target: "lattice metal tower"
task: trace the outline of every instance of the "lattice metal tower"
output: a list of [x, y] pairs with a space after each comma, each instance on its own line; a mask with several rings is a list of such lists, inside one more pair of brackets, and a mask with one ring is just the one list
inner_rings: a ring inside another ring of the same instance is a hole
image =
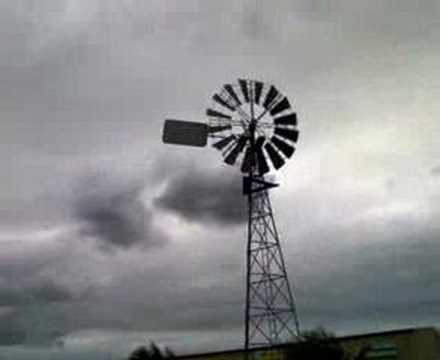
[[245, 338], [245, 348], [285, 342], [291, 339], [299, 333], [299, 324], [296, 312], [294, 299], [289, 283], [270, 201], [268, 190], [266, 189], [250, 193], [248, 204], [249, 209], [247, 259], [247, 276]]
[[279, 185], [266, 181], [264, 175], [283, 166], [288, 158], [292, 156], [295, 150], [294, 146], [298, 138], [297, 119], [287, 98], [274, 87], [255, 80], [239, 79], [236, 84], [224, 84], [219, 92], [213, 95], [213, 104], [206, 110], [209, 124], [176, 120], [166, 120], [162, 140], [167, 143], [196, 146], [206, 146], [208, 137], [213, 140], [213, 147], [221, 152], [225, 163], [239, 166], [244, 175], [243, 180], [243, 192], [248, 201], [248, 214], [246, 266], [245, 349], [282, 343], [292, 341], [300, 332], [294, 298], [290, 286], [269, 197], [269, 189]]

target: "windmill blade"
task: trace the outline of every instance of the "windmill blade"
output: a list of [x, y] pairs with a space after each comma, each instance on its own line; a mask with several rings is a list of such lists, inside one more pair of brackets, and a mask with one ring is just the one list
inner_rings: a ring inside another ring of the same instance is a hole
[[221, 112], [208, 108], [206, 112], [206, 115], [212, 117], [216, 117], [220, 118], [231, 119], [232, 117]]
[[239, 79], [238, 81], [242, 92], [245, 100], [247, 102], [249, 102], [249, 94], [248, 85], [247, 81], [243, 79]]
[[229, 84], [224, 85], [224, 87], [227, 92], [234, 100], [237, 104], [237, 105], [241, 105], [241, 102], [238, 96], [231, 85]]
[[223, 106], [227, 108], [232, 111], [235, 111], [235, 108], [228, 103], [224, 100], [217, 94], [216, 94], [212, 97], [214, 101]]
[[273, 165], [275, 169], [278, 169], [283, 166], [285, 162], [283, 158], [281, 156], [276, 150], [271, 143], [266, 143], [264, 147], [266, 150]]
[[212, 145], [216, 148], [216, 149], [221, 150], [225, 148], [232, 142], [236, 139], [236, 137], [235, 135], [231, 135], [219, 141]]
[[225, 157], [224, 162], [230, 165], [232, 165], [235, 163], [238, 156], [243, 150], [248, 140], [248, 138], [243, 136], [240, 136], [236, 144]]
[[265, 136], [260, 136], [256, 139], [255, 144], [255, 149], [256, 151], [262, 148], [262, 146], [264, 143], [266, 139]]
[[263, 83], [258, 81], [255, 81], [254, 84], [255, 89], [254, 94], [254, 102], [257, 104], [259, 104], [261, 96], [263, 85]]
[[211, 133], [221, 132], [222, 131], [232, 129], [232, 126], [230, 125], [225, 125], [221, 126], [209, 126], [208, 128], [208, 132]]
[[278, 138], [274, 136], [272, 136], [271, 139], [271, 141], [275, 147], [279, 150], [288, 158], [290, 158], [293, 154], [295, 150], [295, 148]]
[[249, 173], [254, 166], [255, 164], [255, 154], [250, 145], [246, 148], [245, 152], [241, 168], [241, 171], [244, 173]]
[[274, 100], [279, 94], [278, 90], [272, 85], [271, 86], [267, 94], [263, 104], [264, 108], [268, 109]]
[[285, 139], [289, 140], [293, 142], [296, 142], [298, 138], [298, 131], [295, 129], [289, 129], [275, 127], [274, 134], [279, 136]]
[[266, 173], [270, 170], [263, 151], [263, 145], [265, 141], [265, 137], [263, 136], [259, 136], [261, 137], [258, 137], [255, 143], [255, 151], [257, 159], [258, 169], [258, 170], [261, 176], [262, 175]]
[[291, 125], [296, 126], [297, 122], [296, 113], [291, 113], [274, 119], [275, 126], [276, 125]]
[[262, 150], [261, 152], [257, 152], [257, 156], [258, 170], [259, 174], [262, 175], [268, 172], [269, 172], [270, 169], [264, 154]]
[[270, 112], [271, 115], [274, 116], [277, 114], [290, 108], [290, 104], [287, 98], [285, 97], [273, 107]]

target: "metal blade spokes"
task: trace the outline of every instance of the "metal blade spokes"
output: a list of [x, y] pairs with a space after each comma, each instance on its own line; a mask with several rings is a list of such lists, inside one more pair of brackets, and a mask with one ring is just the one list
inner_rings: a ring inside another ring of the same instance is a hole
[[276, 128], [275, 127], [274, 134], [291, 141], [294, 142], [296, 142], [298, 137], [298, 131], [295, 129]]
[[259, 105], [262, 92], [263, 87], [263, 83], [258, 81], [255, 81], [254, 84], [255, 89], [254, 94], [254, 100], [257, 105], [258, 103]]
[[231, 85], [229, 84], [224, 85], [224, 87], [231, 98], [233, 98], [237, 105], [241, 105], [241, 102], [238, 96]]
[[212, 97], [214, 101], [223, 106], [227, 108], [232, 111], [235, 111], [235, 108], [227, 102], [221, 98], [218, 94], [216, 94]]
[[275, 126], [276, 125], [289, 125], [296, 126], [297, 122], [296, 115], [296, 113], [291, 113], [274, 119]]
[[266, 143], [264, 147], [267, 152], [272, 163], [275, 169], [278, 169], [283, 166], [285, 162], [283, 158], [281, 156], [276, 150], [271, 143]]
[[235, 140], [236, 140], [236, 136], [235, 135], [231, 135], [219, 141], [212, 145], [216, 148], [216, 149], [221, 150], [225, 149], [227, 146]]
[[264, 108], [268, 109], [275, 99], [279, 94], [278, 90], [273, 86], [271, 86], [267, 94], [263, 104]]
[[248, 85], [247, 81], [243, 79], [239, 79], [238, 81], [244, 98], [246, 102], [249, 102], [249, 92]]
[[290, 158], [293, 154], [295, 150], [295, 148], [285, 142], [274, 136], [272, 136], [271, 139], [271, 141], [275, 147], [279, 150], [288, 158]]
[[254, 155], [255, 155], [251, 148], [250, 144], [246, 149], [245, 152], [241, 168], [241, 171], [244, 173], [249, 173], [254, 165], [255, 165], [255, 159]]
[[285, 97], [280, 101], [270, 110], [270, 114], [273, 116], [286, 110], [290, 108], [290, 104], [287, 98]]
[[233, 165], [236, 161], [238, 156], [243, 150], [248, 140], [248, 138], [244, 136], [240, 136], [235, 146], [230, 151], [227, 155], [224, 160], [224, 162], [230, 165]]
[[261, 136], [259, 137], [258, 137], [255, 143], [255, 151], [257, 159], [258, 168], [258, 172], [262, 175], [266, 173], [270, 170], [263, 151], [263, 145], [265, 141], [265, 137]]
[[208, 127], [208, 132], [211, 133], [215, 133], [223, 131], [232, 129], [232, 126], [230, 125], [225, 125], [221, 126], [212, 126]]
[[206, 112], [206, 115], [212, 117], [222, 118], [226, 119], [230, 119], [233, 118], [229, 115], [223, 113], [219, 111], [218, 111], [208, 108]]

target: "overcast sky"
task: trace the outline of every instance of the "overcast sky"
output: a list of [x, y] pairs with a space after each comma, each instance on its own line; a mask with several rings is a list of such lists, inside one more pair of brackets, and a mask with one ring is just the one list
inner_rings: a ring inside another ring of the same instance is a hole
[[0, 0], [0, 359], [119, 359], [140, 344], [153, 340], [179, 353], [240, 347], [243, 341], [245, 218], [239, 171], [222, 163], [220, 154], [211, 148], [182, 148], [161, 144], [162, 123], [167, 116], [202, 122], [211, 95], [223, 84], [244, 76], [275, 84], [292, 102], [298, 114], [300, 140], [294, 158], [275, 175], [282, 186], [272, 192], [272, 200], [290, 278], [294, 283], [300, 320], [304, 329], [322, 325], [340, 335], [410, 326], [440, 325], [440, 143], [440, 3], [435, 0], [340, 0], [221, 1], [173, 0]]

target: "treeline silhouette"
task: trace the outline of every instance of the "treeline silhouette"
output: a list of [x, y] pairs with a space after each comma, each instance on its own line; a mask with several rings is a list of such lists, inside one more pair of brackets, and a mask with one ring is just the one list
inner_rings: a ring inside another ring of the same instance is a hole
[[[279, 350], [285, 352], [284, 360], [367, 360], [368, 347], [361, 346], [355, 349], [347, 349], [341, 343], [332, 333], [327, 331], [322, 328], [316, 328], [316, 329], [304, 332], [289, 345]], [[152, 360], [173, 359], [177, 358], [172, 351], [166, 348], [165, 351], [161, 351], [159, 347], [152, 342], [149, 347], [141, 346], [134, 350], [126, 360]], [[248, 358], [252, 359], [252, 355]]]
[[155, 343], [151, 342], [149, 347], [141, 346], [134, 350], [129, 356], [126, 360], [154, 360], [171, 359], [175, 359], [175, 355], [167, 348], [163, 352]]

